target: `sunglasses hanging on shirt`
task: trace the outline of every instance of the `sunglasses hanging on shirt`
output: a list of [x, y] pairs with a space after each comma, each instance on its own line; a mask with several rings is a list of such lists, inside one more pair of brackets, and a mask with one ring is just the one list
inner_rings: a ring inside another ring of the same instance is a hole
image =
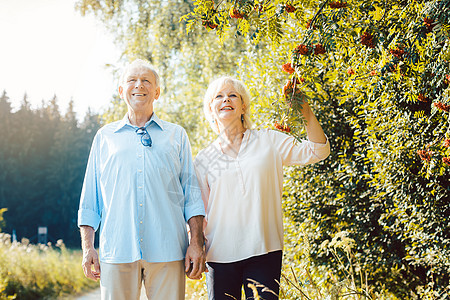
[[141, 142], [143, 146], [150, 147], [152, 146], [152, 140], [150, 136], [145, 127], [141, 127], [136, 129], [136, 133], [141, 136]]

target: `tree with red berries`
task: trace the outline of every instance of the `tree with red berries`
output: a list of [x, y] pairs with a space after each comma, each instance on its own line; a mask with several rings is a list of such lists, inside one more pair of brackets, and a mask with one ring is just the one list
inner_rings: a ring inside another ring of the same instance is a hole
[[[286, 209], [294, 220], [301, 220], [311, 225], [311, 239], [314, 250], [312, 255], [317, 264], [328, 263], [332, 258], [318, 246], [339, 231], [347, 230], [357, 243], [357, 256], [369, 273], [369, 281], [381, 283], [403, 300], [414, 295], [424, 298], [425, 293], [442, 292], [449, 283], [450, 258], [450, 181], [450, 149], [446, 142], [450, 139], [449, 118], [450, 92], [448, 79], [450, 72], [450, 1], [288, 1], [221, 1], [216, 3], [206, 0], [197, 2], [194, 11], [185, 19], [194, 24], [198, 18], [214, 18], [219, 21], [216, 33], [222, 38], [238, 33], [256, 45], [251, 58], [243, 61], [246, 71], [241, 75], [258, 100], [258, 109], [275, 119], [275, 127], [281, 130], [288, 125], [292, 133], [302, 135], [302, 123], [292, 104], [295, 95], [304, 95], [313, 106], [331, 142], [333, 155], [324, 164], [304, 170], [293, 170], [288, 181], [289, 194], [286, 198]], [[229, 7], [246, 12], [244, 19], [235, 20], [224, 17]], [[266, 52], [257, 47], [266, 42]], [[247, 8], [250, 2], [254, 4], [253, 9]]]

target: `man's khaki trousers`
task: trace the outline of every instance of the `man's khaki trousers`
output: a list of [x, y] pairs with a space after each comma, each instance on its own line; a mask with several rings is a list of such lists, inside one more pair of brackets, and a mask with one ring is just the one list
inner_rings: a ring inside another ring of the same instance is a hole
[[183, 300], [185, 297], [185, 283], [184, 260], [180, 261], [157, 263], [150, 263], [142, 260], [131, 263], [122, 263], [118, 264], [100, 263], [101, 273], [100, 286], [101, 284], [101, 300], [139, 300], [142, 284], [144, 284], [146, 296], [150, 300]]

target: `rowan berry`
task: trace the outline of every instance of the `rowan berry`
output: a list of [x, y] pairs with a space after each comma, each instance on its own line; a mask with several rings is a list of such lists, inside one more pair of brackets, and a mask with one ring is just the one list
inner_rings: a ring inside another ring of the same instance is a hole
[[402, 59], [404, 54], [405, 54], [405, 51], [402, 49], [396, 48], [398, 49], [390, 49], [389, 51], [391, 54], [399, 59]]
[[218, 25], [210, 21], [206, 20], [204, 20], [203, 22], [202, 20], [202, 25], [206, 28], [214, 29], [218, 27]]
[[282, 67], [283, 71], [288, 72], [286, 73], [292, 74], [292, 73], [296, 71], [294, 70], [296, 69], [292, 68], [291, 63], [285, 63], [287, 64], [283, 64]]
[[342, 1], [332, 1], [334, 2], [330, 2], [330, 5], [329, 3], [330, 8], [338, 8], [336, 9], [342, 8], [347, 6], [347, 3]]
[[430, 18], [425, 17], [424, 20], [424, 24], [427, 29], [427, 33], [433, 32], [432, 31], [433, 29], [436, 24], [434, 24], [434, 20]]
[[294, 51], [295, 54], [305, 55], [309, 54], [310, 50], [310, 49], [307, 45], [301, 44], [295, 48]]
[[295, 11], [297, 9], [293, 6], [288, 4], [286, 4], [285, 7], [286, 12], [291, 13]]
[[450, 105], [447, 105], [439, 101], [434, 103], [433, 103], [435, 107], [436, 107], [440, 110], [447, 112], [449, 112], [450, 110]]
[[241, 14], [239, 10], [236, 8], [232, 7], [231, 9], [230, 7], [229, 14], [231, 18], [234, 18], [240, 19], [244, 18], [244, 14]]
[[427, 150], [418, 150], [417, 153], [420, 157], [422, 160], [427, 161], [429, 162], [431, 159], [431, 152]]
[[422, 102], [428, 102], [428, 101], [427, 97], [422, 94], [419, 94], [418, 96], [418, 100]]
[[316, 44], [314, 47], [314, 53], [315, 55], [324, 54], [326, 53], [326, 51], [322, 44]]
[[363, 33], [361, 37], [361, 43], [366, 46], [370, 48], [374, 48], [375, 47], [374, 44], [373, 35], [367, 31]]
[[450, 146], [450, 139], [448, 138], [446, 138], [443, 143], [443, 145], [444, 147], [449, 148]]

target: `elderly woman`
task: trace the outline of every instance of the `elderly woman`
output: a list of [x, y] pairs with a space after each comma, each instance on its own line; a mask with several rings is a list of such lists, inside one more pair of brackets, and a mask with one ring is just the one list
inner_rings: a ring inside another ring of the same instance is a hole
[[280, 132], [266, 129], [252, 131], [250, 119], [250, 97], [243, 83], [231, 77], [223, 77], [211, 82], [204, 97], [204, 111], [218, 137], [215, 141], [198, 154], [194, 163], [201, 188], [206, 211], [205, 229], [208, 273], [206, 278], [209, 299], [241, 299], [242, 284], [247, 298], [254, 296], [247, 284], [256, 281], [271, 290], [259, 288], [259, 295], [264, 299], [278, 299], [280, 274], [282, 265], [283, 231], [281, 201], [283, 182], [283, 166], [312, 164], [325, 159], [330, 153], [329, 143], [318, 121], [306, 102], [301, 109], [306, 125], [308, 140], [297, 142], [293, 137]]

